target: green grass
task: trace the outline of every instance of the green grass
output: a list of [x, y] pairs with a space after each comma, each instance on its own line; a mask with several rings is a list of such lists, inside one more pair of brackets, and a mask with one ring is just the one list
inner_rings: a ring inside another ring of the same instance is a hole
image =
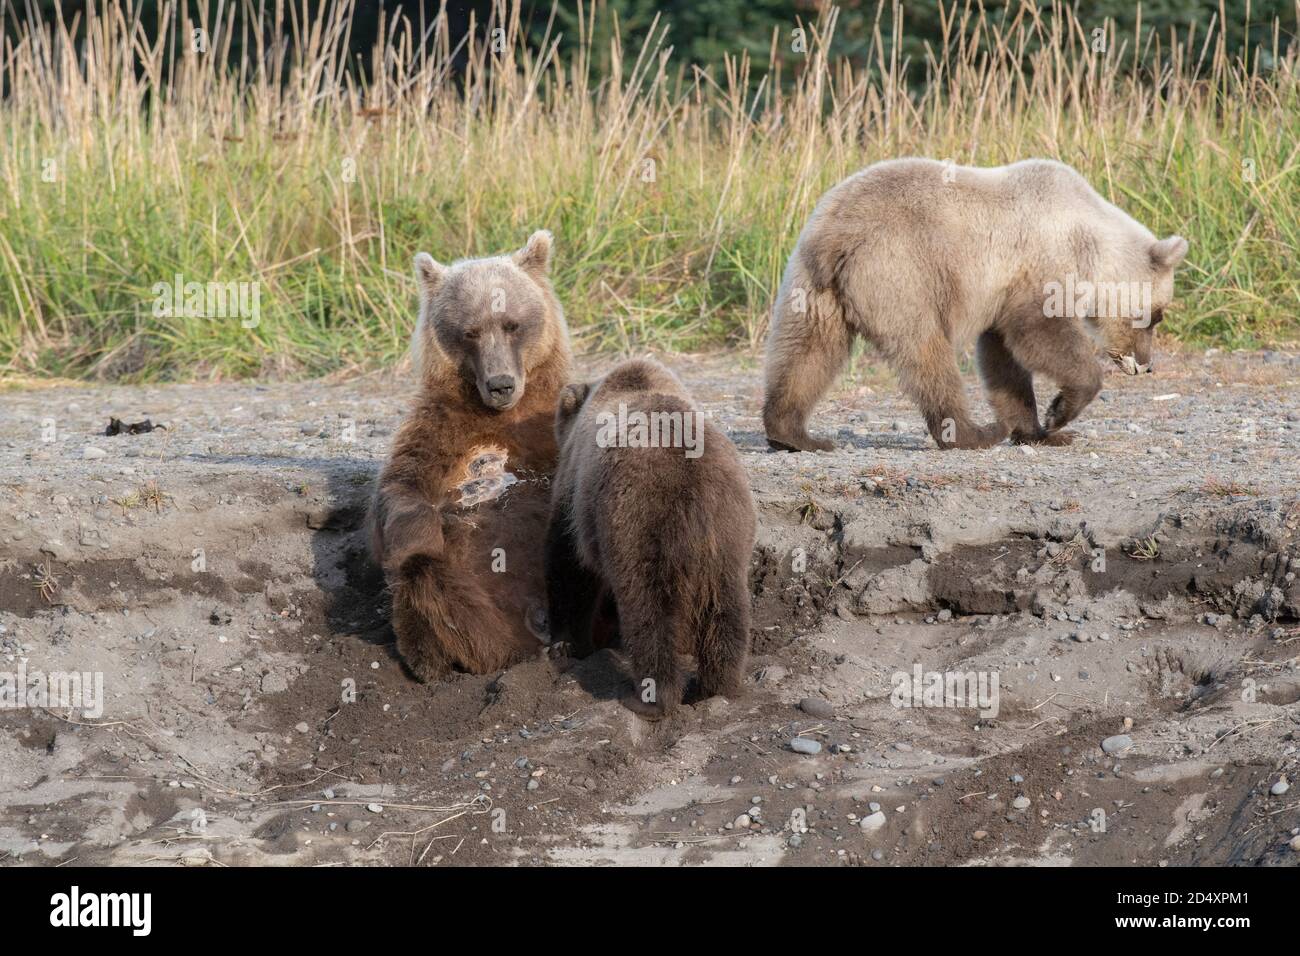
[[[984, 18], [976, 6], [957, 10], [993, 57], [954, 41], [930, 64], [931, 83], [909, 87], [902, 67], [887, 58], [871, 73], [826, 60], [824, 39], [836, 25], [833, 11], [816, 23], [807, 62], [794, 87], [749, 93], [752, 66], [743, 58], [715, 76], [686, 71], [655, 45], [626, 53], [626, 83], [589, 76], [589, 45], [565, 62], [528, 53], [511, 10], [502, 11], [508, 49], [499, 55], [471, 44], [464, 86], [447, 80], [450, 51], [443, 22], [436, 56], [412, 56], [411, 26], [402, 24], [375, 53], [384, 68], [367, 87], [337, 82], [348, 3], [336, 5], [314, 38], [278, 60], [249, 41], [241, 72], [226, 70], [217, 29], [212, 54], [192, 53], [183, 42], [194, 26], [170, 12], [166, 30], [182, 51], [169, 83], [126, 8], [109, 1], [89, 27], [91, 56], [77, 60], [63, 25], [28, 26], [0, 57], [7, 99], [0, 107], [0, 369], [10, 376], [106, 377], [127, 380], [317, 375], [378, 367], [401, 359], [415, 315], [411, 256], [422, 249], [442, 260], [512, 250], [539, 226], [556, 233], [555, 281], [580, 349], [753, 347], [762, 342], [770, 300], [799, 230], [819, 195], [847, 173], [882, 158], [916, 154], [987, 165], [1039, 155], [1061, 159], [1158, 234], [1181, 233], [1192, 245], [1165, 328], [1190, 346], [1258, 347], [1300, 341], [1300, 72], [1294, 50], [1267, 74], [1229, 58], [1215, 33], [1201, 33], [1185, 46], [1166, 38], [1108, 36], [1107, 52], [1097, 53], [1067, 9]], [[191, 281], [259, 282], [262, 321], [250, 330], [236, 318], [155, 317], [153, 286], [178, 274]], [[1134, 47], [1158, 44], [1167, 71], [1159, 92], [1148, 74], [1128, 74]]]

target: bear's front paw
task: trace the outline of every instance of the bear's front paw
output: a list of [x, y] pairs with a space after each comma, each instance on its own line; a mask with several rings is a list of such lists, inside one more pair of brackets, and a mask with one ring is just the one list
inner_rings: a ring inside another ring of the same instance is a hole
[[1044, 430], [1032, 433], [1027, 433], [1020, 431], [1013, 432], [1011, 439], [1012, 444], [1021, 445], [1035, 445], [1053, 447], [1069, 446], [1076, 436], [1073, 432], [1067, 431], [1048, 432]]
[[620, 699], [623, 706], [647, 721], [657, 721], [662, 719], [666, 716], [667, 710], [664, 704], [660, 701], [650, 702], [644, 701], [637, 691], [629, 691]]
[[507, 453], [504, 449], [488, 447], [476, 449], [464, 466], [463, 479], [455, 488], [459, 493], [458, 506], [463, 509], [470, 509], [480, 504], [497, 499], [512, 485], [519, 480], [506, 469]]
[[501, 475], [504, 471], [506, 460], [506, 454], [503, 450], [494, 448], [479, 450], [466, 466], [466, 474], [471, 479], [492, 475]]
[[768, 443], [770, 448], [777, 451], [792, 452], [829, 452], [835, 449], [835, 444], [828, 440], [818, 439], [806, 433], [786, 436], [768, 434]]
[[1076, 436], [1074, 432], [1066, 430], [1060, 430], [1045, 434], [1037, 443], [1044, 446], [1055, 447], [1063, 447], [1071, 445], [1074, 441]]
[[940, 447], [946, 449], [977, 450], [989, 448], [998, 444], [1008, 437], [1009, 429], [1001, 423], [994, 423], [983, 426], [969, 426], [960, 429], [954, 440], [942, 435], [937, 435], [936, 440]]

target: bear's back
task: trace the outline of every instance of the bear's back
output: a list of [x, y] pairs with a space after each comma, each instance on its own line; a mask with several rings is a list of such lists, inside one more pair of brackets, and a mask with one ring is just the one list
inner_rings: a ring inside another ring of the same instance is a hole
[[[1032, 159], [997, 167], [958, 166], [929, 159], [906, 158], [879, 162], [851, 175], [825, 194], [802, 232], [796, 254], [815, 288], [834, 289], [846, 267], [875, 269], [882, 280], [904, 275], [959, 275], [976, 299], [993, 294], [1026, 271], [1053, 274], [1071, 265], [1082, 236], [1092, 237], [1087, 244], [1098, 248], [1137, 247], [1154, 239], [1144, 227], [1098, 194], [1073, 168], [1052, 160]], [[895, 269], [890, 261], [915, 261], [917, 268]]]
[[1067, 165], [1051, 160], [1031, 159], [1004, 166], [990, 167], [960, 166], [923, 158], [907, 158], [878, 162], [850, 176], [829, 190], [819, 203], [810, 222], [827, 221], [888, 225], [898, 233], [919, 227], [942, 232], [953, 241], [967, 238], [971, 230], [989, 224], [1021, 221], [1024, 215], [1042, 211], [1095, 217], [1116, 209], [1099, 196], [1081, 175]]

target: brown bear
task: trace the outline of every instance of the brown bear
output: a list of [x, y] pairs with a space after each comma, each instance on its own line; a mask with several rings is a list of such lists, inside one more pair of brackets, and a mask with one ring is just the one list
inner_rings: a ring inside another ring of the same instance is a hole
[[557, 458], [553, 419], [560, 389], [571, 377], [571, 358], [563, 312], [548, 278], [552, 241], [550, 233], [539, 230], [514, 254], [440, 264], [423, 252], [414, 257], [421, 304], [411, 347], [420, 381], [417, 400], [394, 437], [391, 455], [381, 474], [371, 509], [372, 552], [384, 570], [393, 597], [393, 624], [400, 653], [419, 680], [436, 680], [455, 668], [485, 674], [536, 654], [547, 638], [542, 547], [549, 517], [549, 479]]
[[[1055, 161], [1029, 160], [998, 168], [963, 167], [920, 158], [878, 162], [827, 191], [805, 226], [787, 266], [774, 307], [766, 348], [764, 423], [770, 446], [788, 450], [830, 450], [834, 444], [807, 434], [808, 416], [844, 364], [857, 334], [874, 344], [898, 375], [901, 387], [919, 404], [929, 430], [941, 448], [983, 448], [1010, 436], [1017, 443], [1066, 444], [1071, 434], [1061, 431], [1100, 391], [1102, 380], [1094, 339], [1125, 372], [1150, 371], [1153, 333], [1173, 296], [1173, 277], [1189, 246], [1180, 236], [1157, 240], [1150, 231], [1096, 193], [1076, 171]], [[969, 417], [955, 352], [972, 343], [996, 423], [980, 427]], [[1040, 425], [1032, 381], [1034, 373], [1055, 381], [1060, 389]]]
[[561, 452], [553, 486], [552, 514], [546, 545], [548, 604], [553, 640], [570, 642], [578, 654], [590, 652], [590, 621], [603, 589], [615, 602], [622, 645], [631, 662], [636, 688], [623, 699], [626, 706], [650, 720], [674, 711], [685, 690], [675, 655], [692, 652], [697, 658], [701, 696], [737, 695], [749, 644], [750, 599], [748, 570], [755, 537], [755, 513], [748, 483], [736, 448], [694, 405], [685, 389], [665, 367], [651, 360], [625, 361], [597, 383], [568, 385], [561, 393], [554, 425]]

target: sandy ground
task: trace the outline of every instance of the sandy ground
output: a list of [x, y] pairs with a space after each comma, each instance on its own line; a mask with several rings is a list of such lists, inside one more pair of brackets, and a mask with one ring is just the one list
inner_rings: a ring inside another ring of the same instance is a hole
[[[620, 658], [609, 649], [581, 661], [548, 653], [506, 672], [423, 687], [407, 675], [394, 651], [381, 580], [365, 556], [362, 521], [370, 487], [405, 404], [407, 382], [392, 374], [335, 384], [48, 388], [0, 393], [0, 672], [102, 674], [102, 711], [39, 706], [0, 709], [0, 861], [6, 864], [647, 864], [850, 865], [1018, 864], [1300, 864], [1297, 779], [1300, 625], [1300, 356], [1269, 353], [1166, 358], [1157, 376], [1111, 377], [1068, 448], [937, 452], [885, 373], [864, 364], [822, 408], [817, 421], [842, 447], [829, 455], [770, 454], [760, 432], [757, 369], [744, 357], [671, 360], [744, 454], [758, 504], [761, 529], [753, 563], [754, 651], [743, 698], [706, 701], [666, 723], [645, 724], [619, 706]], [[970, 675], [991, 693], [983, 701], [919, 696], [912, 707], [895, 689], [919, 674]], [[103, 437], [108, 417], [166, 423], [166, 431]]]

